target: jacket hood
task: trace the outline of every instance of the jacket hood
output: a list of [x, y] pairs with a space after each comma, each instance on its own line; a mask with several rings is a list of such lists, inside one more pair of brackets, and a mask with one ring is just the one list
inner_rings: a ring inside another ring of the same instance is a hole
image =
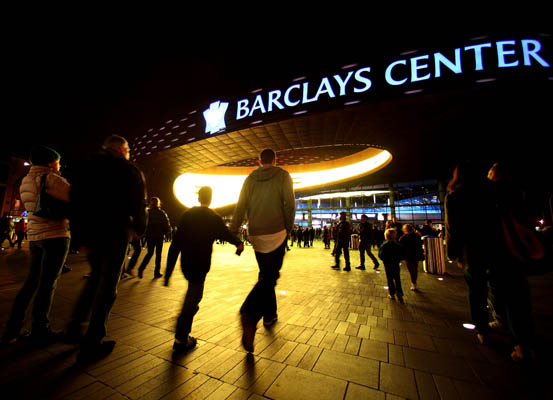
[[283, 170], [279, 167], [268, 165], [269, 166], [264, 166], [260, 167], [254, 171], [250, 174], [251, 179], [253, 179], [257, 181], [266, 181], [271, 179], [281, 172]]

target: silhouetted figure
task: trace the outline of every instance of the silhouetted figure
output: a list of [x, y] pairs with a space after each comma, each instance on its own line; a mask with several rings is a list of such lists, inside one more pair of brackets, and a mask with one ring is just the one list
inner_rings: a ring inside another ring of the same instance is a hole
[[138, 271], [138, 277], [143, 278], [143, 273], [153, 255], [155, 250], [156, 255], [155, 260], [154, 278], [158, 278], [162, 277], [160, 270], [163, 245], [165, 236], [169, 234], [170, 229], [170, 221], [165, 212], [161, 208], [161, 201], [156, 197], [152, 197], [150, 201], [150, 206], [148, 210], [148, 223], [145, 235], [147, 246], [147, 253], [140, 265]]
[[169, 249], [165, 278], [165, 285], [167, 287], [179, 254], [181, 255], [181, 269], [188, 282], [188, 287], [180, 314], [177, 320], [173, 350], [178, 351], [187, 351], [196, 345], [196, 338], [190, 336], [194, 316], [199, 309], [199, 304], [203, 295], [205, 279], [210, 269], [213, 243], [216, 239], [227, 241], [237, 246], [237, 254], [244, 250], [244, 246], [240, 239], [229, 231], [221, 217], [209, 208], [212, 197], [212, 191], [210, 187], [202, 187], [197, 194], [201, 206], [188, 209], [181, 218], [175, 235]]
[[379, 249], [379, 258], [383, 261], [387, 280], [389, 294], [388, 295], [389, 299], [394, 299], [397, 294], [398, 301], [403, 302], [403, 294], [400, 277], [400, 263], [404, 256], [401, 245], [395, 241], [396, 235], [396, 229], [387, 229], [385, 232], [385, 241]]
[[343, 251], [346, 264], [344, 271], [351, 271], [349, 252], [349, 244], [351, 237], [351, 227], [350, 223], [346, 219], [346, 212], [340, 212], [340, 222], [337, 226], [336, 233], [336, 243], [334, 253], [335, 260], [335, 264], [331, 268], [340, 270], [340, 257]]
[[379, 265], [378, 261], [371, 251], [371, 247], [374, 240], [374, 233], [372, 224], [368, 222], [368, 217], [364, 213], [361, 217], [361, 221], [359, 225], [359, 233], [360, 241], [359, 245], [360, 261], [360, 265], [356, 269], [365, 270], [365, 251], [374, 264], [374, 270], [378, 269]]
[[[67, 329], [67, 342], [80, 343], [81, 347], [77, 360], [82, 363], [88, 363], [106, 356], [114, 349], [115, 341], [104, 341], [109, 314], [117, 296], [117, 285], [122, 274], [129, 242], [134, 234], [142, 235], [146, 227], [145, 181], [142, 172], [129, 161], [129, 146], [125, 138], [115, 135], [107, 138], [103, 145], [103, 151], [94, 155], [81, 166], [72, 182], [71, 198], [74, 208], [72, 223], [72, 233], [82, 252], [87, 253], [91, 269], [91, 273], [79, 298]], [[85, 336], [81, 336], [81, 326], [89, 320], [89, 324]], [[106, 229], [106, 221], [109, 221], [109, 229]]]
[[404, 257], [409, 274], [411, 283], [410, 290], [416, 291], [417, 289], [418, 267], [419, 261], [423, 259], [423, 255], [424, 253], [420, 236], [415, 231], [413, 225], [409, 224], [405, 224], [402, 229], [404, 234], [399, 240], [400, 245], [403, 247]]
[[242, 343], [247, 352], [253, 352], [254, 348], [253, 344], [257, 322], [263, 317], [265, 326], [271, 326], [277, 319], [277, 308], [275, 288], [283, 261], [287, 234], [293, 227], [295, 215], [295, 198], [291, 176], [288, 172], [276, 166], [276, 153], [270, 149], [264, 149], [260, 155], [260, 167], [249, 175], [244, 182], [231, 224], [231, 231], [236, 232], [247, 217], [249, 237], [255, 252], [260, 271], [258, 281], [247, 297], [240, 310], [243, 330]]
[[3, 244], [6, 239], [8, 240], [10, 247], [13, 247], [14, 245], [11, 239], [11, 234], [10, 219], [8, 215], [8, 213], [5, 213], [1, 219], [0, 217], [0, 247], [3, 247]]
[[36, 201], [40, 191], [41, 181], [45, 175], [46, 193], [59, 200], [69, 202], [70, 185], [60, 174], [60, 156], [56, 151], [45, 146], [35, 146], [31, 152], [30, 159], [32, 166], [23, 180], [20, 188], [21, 198], [28, 213], [29, 222], [28, 227], [28, 235], [30, 254], [30, 265], [28, 274], [25, 282], [15, 298], [9, 320], [2, 338], [2, 343], [10, 343], [17, 339], [23, 326], [26, 312], [33, 298], [31, 339], [38, 344], [46, 344], [54, 342], [63, 336], [63, 332], [56, 332], [51, 329], [49, 323], [49, 314], [55, 289], [69, 250], [70, 236], [68, 219], [57, 220], [47, 219], [34, 215]]

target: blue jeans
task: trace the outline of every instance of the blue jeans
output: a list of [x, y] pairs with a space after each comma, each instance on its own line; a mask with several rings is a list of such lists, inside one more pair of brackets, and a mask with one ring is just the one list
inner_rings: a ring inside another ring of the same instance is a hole
[[277, 312], [277, 307], [275, 291], [275, 286], [280, 275], [279, 272], [282, 266], [286, 245], [286, 240], [276, 249], [269, 253], [265, 253], [255, 252], [256, 257], [260, 271], [258, 277], [258, 281], [247, 297], [240, 310], [240, 314], [247, 314], [257, 323], [262, 317], [271, 318], [275, 316]]
[[18, 333], [23, 326], [26, 312], [34, 295], [32, 315], [32, 329], [33, 333], [38, 333], [47, 329], [49, 325], [49, 314], [51, 307], [55, 289], [69, 250], [70, 238], [54, 238], [30, 242], [30, 267], [28, 275], [25, 282], [15, 298], [10, 317], [7, 326], [7, 331]]

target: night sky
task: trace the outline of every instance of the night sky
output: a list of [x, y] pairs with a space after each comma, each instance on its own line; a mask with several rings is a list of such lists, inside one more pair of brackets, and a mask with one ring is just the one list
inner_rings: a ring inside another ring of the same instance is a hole
[[[465, 26], [465, 30], [399, 30], [391, 26], [376, 34], [359, 37], [357, 32], [342, 32], [338, 35], [273, 36], [271, 42], [258, 44], [252, 38], [230, 36], [213, 48], [202, 48], [198, 37], [184, 37], [179, 40], [158, 41], [151, 39], [118, 37], [112, 40], [108, 37], [71, 38], [69, 34], [36, 36], [31, 39], [9, 43], [6, 51], [4, 81], [5, 114], [0, 155], [3, 159], [13, 154], [25, 158], [33, 144], [40, 143], [53, 147], [62, 154], [62, 162], [69, 163], [99, 149], [103, 139], [109, 134], [119, 134], [130, 139], [182, 111], [194, 109], [200, 103], [216, 98], [270, 86], [271, 82], [286, 81], [301, 75], [310, 75], [360, 61], [359, 53], [368, 60], [423, 47], [438, 49], [451, 48], [450, 43], [465, 43], [467, 38], [489, 33], [489, 27]], [[426, 141], [421, 163], [443, 148], [443, 143]], [[435, 129], [445, 122], [428, 120], [429, 130]], [[502, 29], [524, 31], [524, 27]], [[538, 168], [543, 175], [543, 163], [539, 163]]]

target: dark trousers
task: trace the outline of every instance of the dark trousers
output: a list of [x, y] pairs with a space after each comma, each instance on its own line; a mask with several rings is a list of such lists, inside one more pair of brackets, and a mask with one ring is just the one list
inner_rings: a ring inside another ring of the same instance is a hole
[[370, 258], [376, 267], [380, 264], [379, 263], [375, 256], [372, 254], [371, 249], [371, 244], [368, 242], [361, 241], [359, 244], [360, 260], [360, 265], [364, 267], [365, 265], [365, 251]]
[[275, 316], [277, 312], [277, 305], [275, 291], [275, 286], [280, 275], [279, 272], [282, 266], [286, 243], [285, 241], [276, 249], [269, 253], [263, 253], [255, 252], [259, 268], [258, 281], [249, 294], [243, 304], [240, 310], [240, 314], [247, 314], [257, 323], [262, 317], [271, 318]]
[[25, 315], [29, 305], [34, 296], [32, 315], [32, 332], [36, 333], [42, 330], [46, 330], [49, 325], [49, 314], [55, 289], [69, 250], [70, 238], [55, 238], [30, 242], [30, 268], [25, 282], [15, 298], [10, 317], [6, 327], [8, 331], [18, 333], [23, 326]]
[[527, 280], [523, 273], [524, 267], [511, 260], [506, 260], [492, 270], [489, 277], [490, 281], [490, 288], [493, 296], [496, 300], [494, 305], [497, 309], [498, 313], [503, 316], [502, 321], [509, 331], [514, 345], [531, 345], [533, 340], [534, 332], [530, 291]]
[[339, 267], [340, 263], [340, 258], [343, 249], [343, 251], [346, 264], [346, 268], [351, 266], [350, 265], [349, 249], [348, 247], [349, 243], [347, 242], [337, 241], [336, 244], [334, 252], [335, 258], [335, 265]]
[[16, 231], [16, 237], [17, 237], [16, 241], [14, 245], [17, 244], [17, 245], [20, 250], [22, 242], [25, 236], [25, 232], [23, 231]]
[[125, 233], [118, 237], [111, 237], [100, 244], [90, 245], [88, 259], [91, 269], [91, 273], [79, 298], [69, 326], [70, 331], [80, 330], [81, 325], [89, 319], [89, 325], [84, 340], [84, 344], [99, 344], [106, 335], [106, 327], [110, 312], [117, 296], [117, 286], [120, 278], [128, 247], [128, 237]]
[[403, 296], [403, 292], [400, 279], [400, 263], [394, 264], [384, 264], [386, 274], [389, 294], [393, 296], [397, 293], [398, 295]]
[[468, 298], [471, 317], [476, 327], [476, 331], [480, 333], [484, 333], [489, 330], [488, 323], [488, 311], [487, 307], [488, 287], [488, 276], [485, 267], [478, 265], [465, 267], [464, 275], [468, 290]]
[[147, 266], [153, 255], [155, 250], [156, 255], [155, 260], [155, 269], [154, 274], [156, 275], [160, 274], [161, 263], [163, 243], [163, 238], [158, 240], [147, 240], [147, 252], [142, 262], [139, 267], [139, 271], [144, 271]]
[[0, 247], [2, 246], [3, 242], [7, 239], [11, 247], [15, 246], [11, 239], [10, 234], [6, 232], [3, 233], [0, 233]]
[[406, 265], [410, 276], [410, 280], [412, 284], [416, 284], [418, 275], [418, 260], [408, 259], [406, 259]]
[[140, 241], [140, 239], [135, 239], [131, 241], [131, 245], [133, 249], [133, 253], [129, 262], [127, 268], [128, 271], [132, 271], [136, 264], [140, 255], [142, 249]]
[[204, 286], [204, 281], [188, 281], [188, 288], [184, 300], [181, 312], [177, 320], [175, 338], [182, 342], [186, 342], [192, 327], [193, 319], [199, 308], [199, 304], [203, 296]]

